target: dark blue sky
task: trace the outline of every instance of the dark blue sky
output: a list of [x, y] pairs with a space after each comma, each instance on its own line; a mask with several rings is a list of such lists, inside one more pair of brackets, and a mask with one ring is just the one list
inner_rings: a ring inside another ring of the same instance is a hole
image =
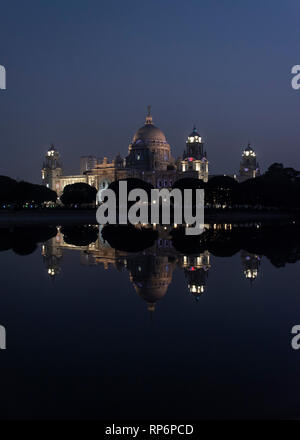
[[101, 1], [85, 0], [19, 1], [11, 0], [1, 3], [0, 30], [0, 64], [7, 68], [7, 91], [0, 91], [0, 135], [1, 157], [0, 174], [39, 182], [43, 156], [50, 142], [54, 142], [61, 151], [65, 173], [79, 173], [79, 156], [89, 154], [113, 157], [117, 152], [126, 155], [130, 137], [143, 124], [147, 105], [152, 103], [154, 122], [165, 132], [175, 157], [182, 153], [186, 138], [195, 122], [204, 139], [212, 173], [237, 172], [242, 146], [250, 141], [254, 144], [263, 170], [275, 160], [300, 169], [300, 126], [299, 122], [300, 92], [291, 88], [291, 66], [300, 63], [300, 35], [299, 26], [300, 4], [298, 0], [235, 1], [231, 0], [129, 0]]

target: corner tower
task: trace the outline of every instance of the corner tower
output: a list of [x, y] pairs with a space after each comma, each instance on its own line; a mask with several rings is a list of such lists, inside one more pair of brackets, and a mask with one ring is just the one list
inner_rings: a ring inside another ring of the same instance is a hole
[[240, 164], [240, 168], [239, 181], [243, 181], [249, 179], [257, 177], [260, 175], [260, 171], [259, 164], [257, 160], [256, 154], [252, 147], [248, 144], [247, 148], [245, 148], [242, 154], [242, 158]]
[[208, 163], [206, 151], [204, 151], [204, 144], [202, 141], [202, 139], [195, 126], [194, 127], [192, 133], [188, 137], [186, 143], [186, 148], [183, 154], [183, 159], [181, 162], [181, 166], [182, 172], [196, 171], [198, 175], [198, 178], [203, 180], [204, 182], [208, 182]]
[[62, 176], [62, 168], [60, 160], [60, 156], [58, 150], [52, 144], [46, 153], [45, 158], [43, 165], [42, 172], [42, 183], [49, 188], [56, 191], [55, 182], [55, 178]]

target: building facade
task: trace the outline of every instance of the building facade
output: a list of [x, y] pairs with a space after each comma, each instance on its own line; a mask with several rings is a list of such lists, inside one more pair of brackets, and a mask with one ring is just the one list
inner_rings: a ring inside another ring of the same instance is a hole
[[208, 163], [201, 138], [195, 127], [188, 139], [185, 151], [180, 159], [176, 161], [172, 155], [171, 148], [163, 132], [154, 125], [149, 106], [144, 126], [137, 130], [128, 148], [128, 155], [123, 157], [119, 154], [110, 162], [106, 156], [100, 160], [93, 156], [85, 156], [80, 159], [80, 174], [67, 176], [63, 175], [59, 152], [52, 144], [46, 154], [42, 170], [42, 180], [45, 185], [56, 192], [59, 198], [66, 185], [77, 183], [86, 183], [94, 187], [98, 190], [106, 189], [113, 181], [126, 178], [138, 178], [151, 184], [156, 188], [171, 188], [175, 181], [184, 177], [200, 178], [207, 182], [208, 176]]
[[[66, 185], [77, 183], [86, 183], [96, 188], [97, 191], [106, 189], [113, 181], [126, 178], [138, 178], [151, 184], [156, 188], [171, 188], [176, 180], [186, 177], [197, 178], [207, 182], [209, 178], [209, 163], [202, 139], [195, 126], [187, 139], [185, 148], [182, 155], [176, 161], [172, 155], [171, 147], [167, 141], [165, 134], [154, 124], [149, 105], [148, 111], [144, 125], [136, 131], [128, 148], [128, 155], [123, 157], [119, 154], [110, 162], [107, 157], [100, 159], [93, 156], [83, 156], [80, 160], [80, 174], [67, 176], [63, 175], [62, 165], [58, 151], [52, 144], [46, 154], [42, 170], [42, 182], [51, 189], [57, 192], [58, 197], [60, 197]], [[260, 171], [255, 152], [249, 144], [242, 154], [239, 175], [231, 175], [241, 182], [247, 179], [256, 177], [260, 175]]]
[[90, 171], [96, 167], [100, 161], [97, 157], [93, 156], [82, 156], [80, 159], [80, 174], [83, 174], [87, 172], [88, 171]]

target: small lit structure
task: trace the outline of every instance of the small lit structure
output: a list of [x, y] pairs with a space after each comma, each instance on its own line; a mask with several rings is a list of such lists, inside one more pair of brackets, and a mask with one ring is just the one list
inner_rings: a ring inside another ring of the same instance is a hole
[[58, 151], [52, 143], [51, 145], [46, 153], [45, 158], [43, 165], [42, 172], [42, 183], [49, 188], [55, 190], [55, 186], [56, 182], [62, 175], [62, 166], [60, 160], [60, 156]]
[[240, 164], [240, 172], [238, 178], [239, 181], [243, 181], [249, 179], [257, 177], [260, 175], [260, 171], [259, 164], [257, 160], [256, 154], [252, 147], [248, 144], [247, 148], [245, 148], [242, 154], [242, 158]]
[[208, 182], [208, 163], [206, 151], [204, 151], [204, 144], [202, 141], [202, 139], [195, 126], [194, 127], [192, 133], [188, 137], [186, 143], [186, 149], [183, 155], [183, 159], [181, 162], [181, 167], [183, 174], [192, 171], [197, 172], [196, 176], [192, 176], [203, 180], [204, 182]]
[[210, 255], [208, 251], [206, 251], [198, 255], [184, 255], [181, 259], [180, 264], [184, 271], [185, 277], [187, 281], [188, 289], [190, 294], [194, 296], [196, 300], [199, 300], [200, 296], [204, 293], [208, 276], [208, 272], [211, 266], [210, 263]]
[[250, 282], [251, 282], [257, 278], [259, 272], [259, 268], [261, 259], [260, 255], [253, 254], [243, 250], [241, 252], [241, 257], [243, 268], [243, 272], [246, 279], [250, 280]]

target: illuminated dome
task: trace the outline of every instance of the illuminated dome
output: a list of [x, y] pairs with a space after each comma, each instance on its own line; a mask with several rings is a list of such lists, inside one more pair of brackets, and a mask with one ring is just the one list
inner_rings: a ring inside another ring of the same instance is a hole
[[166, 138], [164, 134], [159, 128], [155, 126], [151, 123], [146, 123], [145, 125], [138, 130], [135, 134], [133, 138], [133, 147], [136, 142], [140, 140], [144, 142], [145, 143], [152, 142], [167, 143]]
[[139, 129], [138, 129], [133, 138], [132, 147], [136, 146], [139, 147], [141, 143], [146, 144], [152, 143], [167, 144], [166, 138], [164, 134], [158, 127], [154, 126], [152, 117], [151, 112], [151, 106], [148, 106], [148, 113], [146, 117], [145, 125]]
[[130, 277], [134, 287], [139, 296], [147, 303], [147, 307], [150, 312], [154, 312], [157, 301], [161, 300], [165, 295], [168, 289], [169, 284], [171, 280], [166, 281], [162, 282], [155, 280], [147, 280], [142, 282], [138, 281], [139, 282], [134, 282], [132, 277]]
[[151, 107], [148, 105], [148, 112], [144, 126], [137, 130], [129, 147], [129, 153], [126, 159], [126, 167], [144, 170], [167, 170], [168, 165], [172, 162], [170, 147], [163, 132], [153, 124], [151, 113]]

